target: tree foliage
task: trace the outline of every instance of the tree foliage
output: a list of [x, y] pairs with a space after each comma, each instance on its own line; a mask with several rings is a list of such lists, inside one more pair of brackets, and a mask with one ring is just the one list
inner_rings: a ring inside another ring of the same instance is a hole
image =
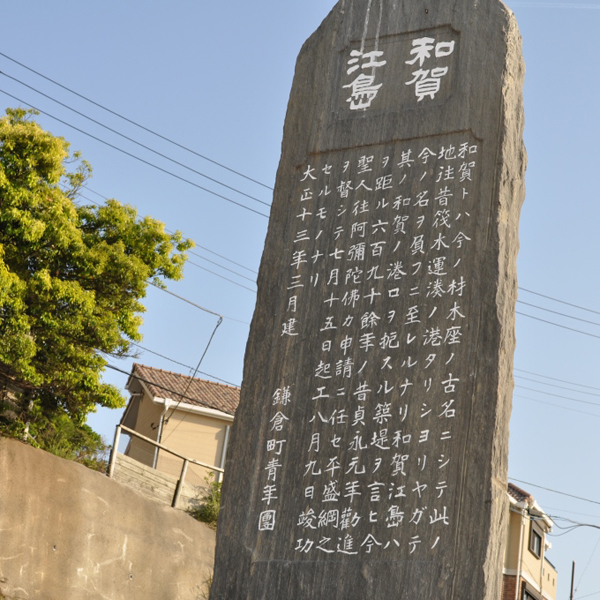
[[[37, 411], [46, 416], [65, 415], [80, 425], [96, 405], [114, 408], [124, 406], [124, 399], [117, 388], [101, 380], [107, 356], [124, 356], [130, 354], [131, 342], [140, 341], [142, 303], [149, 280], [160, 285], [163, 279], [181, 279], [187, 250], [194, 245], [179, 233], [166, 234], [163, 224], [149, 217], [139, 218], [135, 208], [110, 199], [104, 206], [80, 206], [74, 201], [91, 173], [91, 166], [76, 155], [70, 156], [68, 142], [43, 130], [32, 118], [33, 111], [9, 108], [0, 122], [0, 365], [6, 379], [26, 390], [11, 422], [23, 423], [28, 414]], [[73, 172], [67, 169], [74, 163], [78, 165]]]

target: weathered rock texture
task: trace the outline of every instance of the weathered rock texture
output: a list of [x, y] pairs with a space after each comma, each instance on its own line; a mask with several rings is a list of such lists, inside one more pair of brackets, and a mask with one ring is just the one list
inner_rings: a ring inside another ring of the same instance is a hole
[[229, 451], [218, 532], [212, 600], [309, 599], [495, 600], [500, 596], [513, 353], [519, 211], [524, 197], [524, 167], [522, 87], [524, 73], [518, 29], [510, 11], [499, 0], [341, 0], [300, 52], [290, 100], [268, 234], [258, 281], [258, 300], [247, 348], [243, 386]]
[[0, 596], [13, 600], [166, 600], [198, 600], [206, 590], [205, 582], [211, 574], [214, 549], [214, 532], [180, 511], [162, 506], [105, 477], [82, 466], [11, 440], [0, 438]]

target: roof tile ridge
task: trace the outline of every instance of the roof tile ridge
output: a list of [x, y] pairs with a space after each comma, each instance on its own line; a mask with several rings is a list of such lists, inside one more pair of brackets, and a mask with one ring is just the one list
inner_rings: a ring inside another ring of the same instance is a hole
[[153, 367], [139, 363], [134, 362], [133, 367], [137, 366], [142, 368], [160, 372], [188, 379], [192, 379], [192, 381], [202, 382], [222, 387], [227, 389], [238, 390], [238, 391], [242, 388], [239, 386], [235, 386], [217, 382], [201, 378], [174, 372], [169, 370]]
[[509, 481], [508, 486], [513, 488], [518, 493], [523, 496], [527, 499], [531, 499], [533, 498], [532, 494], [528, 492], [511, 482], [510, 483]]

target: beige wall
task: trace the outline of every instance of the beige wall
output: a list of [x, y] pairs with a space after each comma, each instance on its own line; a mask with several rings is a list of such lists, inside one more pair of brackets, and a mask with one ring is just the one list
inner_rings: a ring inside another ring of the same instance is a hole
[[[215, 466], [220, 467], [227, 427], [230, 423], [210, 417], [177, 410], [163, 427], [162, 444], [184, 456]], [[182, 464], [181, 460], [163, 451], [159, 451], [157, 469], [175, 475], [179, 475]], [[189, 465], [186, 480], [195, 485], [202, 485], [209, 470], [193, 465]]]
[[507, 541], [504, 568], [512, 571], [517, 569], [517, 567], [519, 556], [519, 549], [521, 530], [521, 524], [522, 518], [521, 514], [515, 511], [511, 505], [511, 509], [509, 512], [509, 520], [507, 532], [508, 537]]
[[[141, 434], [156, 441], [158, 433], [158, 428], [164, 407], [153, 403], [150, 397], [145, 393], [139, 400], [137, 398], [132, 402], [139, 402], [139, 406], [131, 408], [137, 408], [137, 417], [134, 424], [130, 426]], [[153, 466], [155, 451], [155, 447], [149, 443], [132, 436], [125, 452], [126, 455], [148, 466]]]
[[528, 577], [539, 586], [542, 576], [542, 559], [537, 557], [534, 553], [530, 551], [530, 537], [533, 524], [531, 520], [527, 519], [525, 523], [525, 527], [523, 543], [521, 571], [525, 580]]
[[557, 572], [551, 564], [544, 560], [543, 581], [542, 579], [543, 587], [543, 592], [546, 597], [552, 600], [556, 599]]
[[[172, 404], [166, 414], [168, 418], [162, 425], [161, 444], [184, 456], [220, 468], [227, 428], [231, 423], [227, 420], [223, 420], [178, 409], [174, 411]], [[156, 440], [159, 432], [159, 426], [165, 405], [154, 403], [148, 393], [144, 391], [143, 395], [133, 399], [124, 424], [149, 438]], [[150, 444], [132, 436], [124, 454], [150, 467], [154, 466], [155, 447]], [[178, 477], [181, 472], [183, 460], [159, 449], [156, 467], [159, 471]], [[186, 479], [190, 484], [204, 486], [210, 470], [189, 463]]]
[[16, 600], [196, 600], [202, 597], [204, 585], [212, 569], [215, 532], [184, 513], [149, 500], [101, 474], [15, 441], [0, 437], [0, 598]]

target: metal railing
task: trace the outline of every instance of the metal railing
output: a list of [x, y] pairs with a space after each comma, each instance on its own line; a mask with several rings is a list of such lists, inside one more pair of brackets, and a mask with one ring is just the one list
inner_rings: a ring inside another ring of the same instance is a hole
[[176, 487], [171, 506], [176, 507], [178, 501], [182, 490], [189, 462], [191, 463], [218, 473], [223, 473], [224, 469], [186, 457], [175, 451], [123, 425], [117, 425], [115, 435], [113, 446], [111, 453], [108, 471], [108, 477], [113, 479], [120, 437], [122, 431], [130, 435], [149, 443], [158, 448], [183, 460], [182, 470], [179, 478]]

